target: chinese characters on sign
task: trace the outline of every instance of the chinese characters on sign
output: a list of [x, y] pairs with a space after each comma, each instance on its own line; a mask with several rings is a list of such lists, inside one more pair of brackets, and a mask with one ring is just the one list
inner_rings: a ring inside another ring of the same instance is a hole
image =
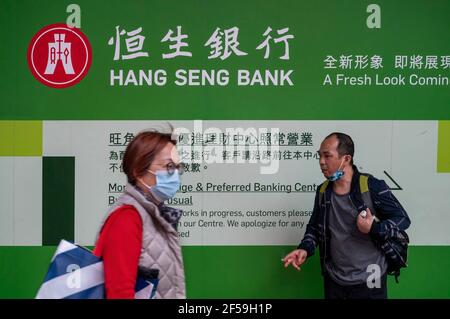
[[[179, 69], [170, 74], [164, 69], [110, 69], [110, 86], [164, 86], [170, 81], [177, 86], [226, 86], [233, 80], [237, 86], [295, 86], [292, 77], [294, 70], [274, 69], [257, 69], [253, 70], [245, 69], [231, 70], [223, 69], [216, 70], [196, 69]], [[252, 55], [248, 48], [244, 49], [239, 40], [240, 29], [236, 26], [226, 29], [217, 26], [202, 46], [207, 48], [204, 57], [210, 60], [224, 61], [233, 56], [238, 57]], [[151, 54], [145, 46], [146, 34], [142, 26], [129, 31], [119, 25], [115, 27], [115, 34], [109, 38], [108, 45], [114, 47], [113, 61], [123, 61], [141, 58], [151, 58]], [[266, 60], [270, 58], [273, 46], [278, 46], [283, 53], [278, 59], [284, 61], [290, 61], [290, 41], [295, 38], [288, 27], [274, 30], [269, 25], [262, 34], [263, 39], [253, 50], [259, 54], [263, 53], [263, 59]], [[169, 29], [159, 42], [168, 48], [163, 50], [161, 56], [163, 60], [175, 59], [179, 57], [192, 58], [194, 54], [189, 46], [190, 36], [183, 30], [182, 26], [177, 26], [175, 30]]]
[[[450, 82], [448, 77], [444, 72], [450, 70], [450, 55], [428, 55], [424, 56], [415, 54], [411, 55], [396, 55], [387, 63], [380, 55], [348, 55], [342, 54], [338, 56], [328, 55], [323, 59], [323, 68], [329, 72], [336, 71], [340, 73], [326, 73], [322, 86], [408, 86], [448, 86]], [[345, 74], [340, 72], [357, 72], [363, 70], [368, 73], [354, 75]], [[394, 74], [384, 74], [393, 70], [398, 72]], [[383, 71], [383, 74], [373, 72]], [[390, 68], [384, 69], [385, 65]], [[409, 72], [404, 75], [404, 71]]]
[[[379, 69], [383, 68], [382, 61], [383, 63], [383, 58], [377, 54], [370, 57], [367, 55], [340, 55], [338, 58], [328, 54], [323, 61], [324, 63], [324, 69], [339, 69], [343, 70], [354, 69]], [[419, 55], [394, 55], [394, 69], [412, 69], [410, 70], [419, 69], [450, 69], [450, 55], [444, 55], [440, 56], [434, 55], [429, 55], [425, 56]]]
[[[280, 160], [318, 160], [318, 154], [311, 148], [313, 145], [313, 135], [309, 132], [297, 132], [261, 133], [258, 137], [253, 134], [207, 133], [192, 133], [188, 134], [180, 134], [177, 139], [177, 143], [182, 161], [185, 162], [185, 168], [187, 172], [200, 172], [200, 166], [199, 161], [207, 160], [213, 156], [218, 156], [225, 161], [230, 160], [234, 161], [238, 159], [246, 161], [265, 159]], [[127, 132], [109, 132], [108, 155], [109, 164], [108, 169], [113, 173], [123, 173], [121, 165], [126, 147], [133, 138], [133, 133]], [[276, 146], [285, 147], [281, 150], [261, 150], [257, 148], [260, 146]], [[214, 150], [214, 146], [224, 146], [225, 148], [221, 150], [221, 154], [213, 154]], [[196, 148], [200, 146], [200, 151]], [[194, 161], [198, 163], [189, 163]]]
[[[133, 59], [143, 57], [149, 58], [149, 52], [144, 51], [144, 41], [147, 37], [143, 35], [143, 27], [128, 31], [116, 25], [115, 35], [109, 39], [108, 45], [114, 45], [114, 61]], [[238, 40], [239, 34], [239, 28], [235, 26], [227, 29], [216, 28], [204, 45], [210, 49], [207, 59], [214, 59], [219, 58], [224, 61], [232, 55], [239, 56], [244, 56], [250, 54], [239, 48], [240, 44]], [[162, 54], [162, 59], [172, 59], [180, 56], [189, 57], [193, 56], [192, 52], [188, 51], [189, 46], [188, 39], [188, 34], [183, 34], [181, 25], [176, 27], [176, 34], [171, 28], [159, 42], [164, 43], [168, 42], [170, 51]], [[278, 38], [271, 35], [272, 31], [272, 27], [268, 27], [262, 35], [265, 39], [256, 47], [256, 51], [264, 49], [264, 59], [270, 58], [270, 46], [272, 41], [275, 44], [282, 43], [284, 46], [284, 54], [278, 58], [284, 60], [290, 60], [289, 40], [294, 39], [294, 35], [290, 34], [288, 27], [283, 28], [276, 31]], [[124, 40], [125, 48], [121, 45]]]

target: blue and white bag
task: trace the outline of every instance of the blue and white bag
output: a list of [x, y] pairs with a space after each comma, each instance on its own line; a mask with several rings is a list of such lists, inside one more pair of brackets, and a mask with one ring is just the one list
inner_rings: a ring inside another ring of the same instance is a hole
[[[69, 242], [65, 240], [61, 240], [53, 257], [43, 283], [40, 288], [35, 299], [105, 299], [104, 277], [103, 264], [102, 260], [87, 249]], [[155, 298], [158, 281], [156, 272], [156, 277], [143, 279], [139, 275], [136, 281], [135, 292], [135, 299], [151, 299]]]

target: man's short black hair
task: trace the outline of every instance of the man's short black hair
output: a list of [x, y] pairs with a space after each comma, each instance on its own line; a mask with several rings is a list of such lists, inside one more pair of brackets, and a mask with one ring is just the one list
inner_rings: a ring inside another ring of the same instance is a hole
[[348, 135], [344, 133], [336, 132], [334, 132], [330, 134], [324, 139], [327, 139], [335, 135], [338, 140], [338, 145], [337, 149], [339, 156], [347, 155], [351, 155], [352, 157], [350, 164], [353, 165], [354, 148], [354, 144], [352, 138]]

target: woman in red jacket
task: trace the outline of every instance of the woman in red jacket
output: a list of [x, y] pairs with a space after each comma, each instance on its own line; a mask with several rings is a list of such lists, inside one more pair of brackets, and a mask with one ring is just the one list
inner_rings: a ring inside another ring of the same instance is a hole
[[94, 252], [95, 255], [103, 258], [104, 266], [106, 294], [106, 298], [135, 298], [135, 288], [138, 268], [157, 269], [159, 273], [159, 281], [156, 293], [156, 298], [185, 298], [184, 270], [177, 230], [178, 222], [182, 214], [181, 210], [168, 207], [164, 205], [164, 201], [174, 196], [180, 185], [180, 176], [183, 171], [175, 145], [176, 141], [172, 139], [171, 134], [165, 134], [153, 131], [146, 131], [138, 134], [127, 146], [122, 163], [123, 170], [127, 177], [128, 183], [123, 193], [109, 212], [101, 228]]

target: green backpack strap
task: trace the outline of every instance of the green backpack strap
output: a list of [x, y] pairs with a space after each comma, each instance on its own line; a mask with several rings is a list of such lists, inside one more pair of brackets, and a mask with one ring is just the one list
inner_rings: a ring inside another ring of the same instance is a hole
[[368, 181], [368, 175], [366, 175], [360, 174], [359, 182], [360, 184], [360, 188], [361, 194], [363, 194], [369, 192]]
[[371, 212], [375, 217], [375, 221], [379, 222], [379, 220], [376, 216], [376, 212], [375, 212], [373, 203], [371, 197], [368, 182], [369, 175], [361, 174], [360, 173], [359, 183], [362, 199], [365, 205], [370, 208]]
[[328, 185], [329, 181], [327, 180], [323, 182], [320, 188], [319, 193], [319, 204], [322, 204], [324, 196], [324, 194]]

